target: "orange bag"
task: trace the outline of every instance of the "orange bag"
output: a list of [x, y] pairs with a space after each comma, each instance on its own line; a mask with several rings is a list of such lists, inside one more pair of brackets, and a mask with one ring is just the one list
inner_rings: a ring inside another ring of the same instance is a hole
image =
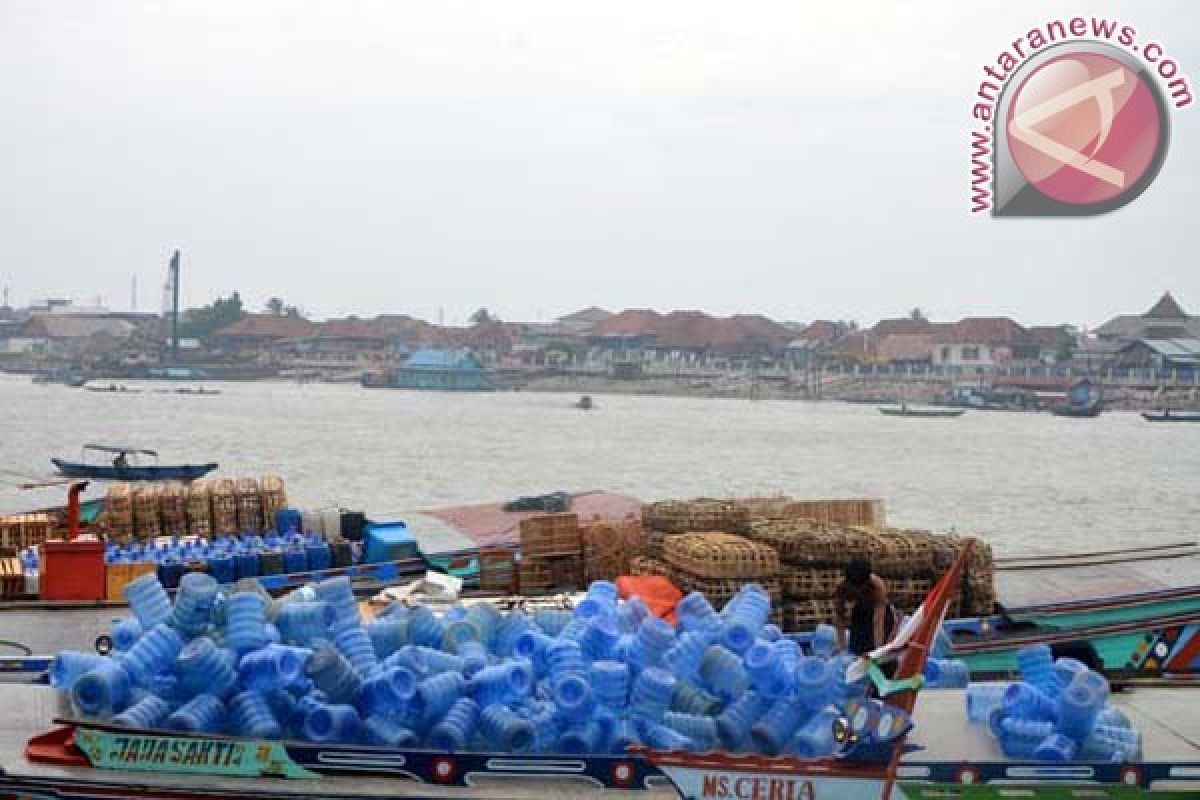
[[674, 625], [677, 620], [674, 609], [683, 596], [682, 592], [665, 577], [653, 575], [620, 576], [615, 582], [621, 598], [628, 599], [635, 596], [640, 597], [654, 615], [661, 618]]

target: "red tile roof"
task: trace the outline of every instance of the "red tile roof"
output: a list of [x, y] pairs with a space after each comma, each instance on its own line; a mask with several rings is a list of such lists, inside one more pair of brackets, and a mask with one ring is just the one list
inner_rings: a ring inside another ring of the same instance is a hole
[[809, 341], [830, 342], [837, 338], [837, 327], [834, 322], [827, 320], [815, 320], [794, 336], [797, 339]]
[[316, 338], [329, 339], [347, 339], [386, 340], [387, 334], [377, 320], [364, 320], [351, 317], [344, 319], [333, 319], [317, 324], [315, 332]]
[[748, 352], [781, 348], [794, 336], [793, 332], [766, 317], [759, 315], [736, 315], [729, 317], [717, 317], [698, 311], [674, 311], [664, 315], [651, 310], [631, 309], [619, 313], [595, 325], [589, 332], [594, 335], [609, 336], [653, 335], [656, 346], [668, 348], [701, 349], [725, 352]]
[[906, 317], [879, 320], [871, 329], [872, 333], [879, 336], [894, 334], [912, 334], [932, 332], [937, 326], [926, 319], [915, 319]]
[[1009, 317], [967, 317], [954, 324], [935, 332], [935, 340], [939, 342], [961, 344], [1000, 344], [1015, 343], [1024, 338], [1025, 329]]
[[932, 358], [934, 333], [894, 333], [879, 338], [876, 350], [876, 354], [879, 360], [887, 362], [906, 361], [920, 361]]
[[312, 334], [315, 325], [304, 318], [284, 315], [280, 316], [269, 314], [248, 314], [241, 319], [216, 331], [213, 336], [220, 338], [249, 338], [282, 339], [299, 338]]

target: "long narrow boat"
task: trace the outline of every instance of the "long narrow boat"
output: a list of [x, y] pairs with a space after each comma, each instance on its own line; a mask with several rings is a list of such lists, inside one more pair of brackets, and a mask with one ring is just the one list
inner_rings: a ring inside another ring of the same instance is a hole
[[1194, 411], [1174, 411], [1167, 409], [1162, 411], [1148, 412], [1144, 412], [1140, 415], [1147, 421], [1154, 422], [1200, 422], [1200, 412]]
[[[1200, 792], [1200, 716], [1192, 713], [1180, 690], [1141, 690], [1112, 698], [1115, 705], [1144, 733], [1143, 756], [1130, 763], [1055, 763], [1016, 761], [1003, 757], [984, 725], [967, 723], [962, 691], [924, 691], [916, 708], [922, 667], [955, 582], [944, 578], [894, 642], [863, 661], [883, 701], [861, 701], [833, 725], [838, 755], [816, 759], [636, 749], [613, 755], [547, 755], [390, 749], [357, 745], [313, 744], [129, 729], [63, 717], [60, 695], [46, 687], [0, 686], [0, 701], [7, 711], [0, 729], [0, 794], [91, 798], [344, 798], [572, 798], [685, 798], [692, 800], [916, 800], [953, 797], [982, 800], [1017, 797], [1041, 800], [1087, 797], [1096, 800], [1185, 800]], [[887, 680], [878, 669], [881, 661], [899, 655], [897, 679]]]
[[945, 655], [965, 660], [974, 676], [1008, 677], [1017, 671], [1017, 653], [1022, 647], [1038, 644], [1049, 645], [1058, 655], [1070, 655], [1117, 679], [1146, 678], [1169, 676], [1200, 677], [1200, 610], [1163, 616], [1111, 622], [1071, 628], [1056, 628], [1034, 625], [995, 624], [993, 618], [948, 621], [946, 628], [949, 639]]
[[886, 416], [928, 418], [957, 418], [965, 414], [965, 409], [927, 408], [913, 408], [902, 405], [898, 407], [879, 407], [879, 412]]
[[[141, 465], [130, 463], [129, 457], [148, 457], [157, 460], [158, 452], [148, 449], [95, 444], [86, 444], [83, 449], [84, 455], [78, 463], [57, 458], [50, 459], [63, 476], [101, 480], [134, 481], [195, 480], [218, 468], [218, 463], [174, 465]], [[88, 463], [87, 456], [89, 452], [115, 457], [110, 465]]]

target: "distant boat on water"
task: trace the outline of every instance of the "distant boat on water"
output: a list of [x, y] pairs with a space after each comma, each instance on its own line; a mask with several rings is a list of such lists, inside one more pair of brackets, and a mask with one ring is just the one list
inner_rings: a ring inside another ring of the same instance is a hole
[[955, 418], [960, 417], [965, 413], [965, 409], [927, 408], [911, 407], [903, 403], [897, 407], [879, 407], [879, 412], [886, 416], [929, 418]]
[[1071, 387], [1064, 402], [1052, 407], [1051, 411], [1054, 415], [1063, 417], [1084, 418], [1098, 417], [1103, 411], [1104, 401], [1102, 387], [1085, 378]]
[[1140, 415], [1146, 420], [1152, 422], [1200, 422], [1200, 411], [1174, 411], [1170, 409], [1165, 409], [1161, 411], [1144, 412]]

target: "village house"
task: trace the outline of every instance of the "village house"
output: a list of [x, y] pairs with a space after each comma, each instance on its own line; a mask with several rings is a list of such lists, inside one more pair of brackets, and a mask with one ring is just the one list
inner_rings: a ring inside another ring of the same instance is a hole
[[586, 335], [589, 350], [588, 359], [609, 363], [635, 361], [669, 368], [700, 367], [715, 369], [735, 369], [774, 361], [783, 356], [788, 342], [794, 338], [794, 331], [761, 315], [736, 315], [729, 317], [716, 317], [697, 311], [675, 311], [665, 314], [643, 309], [633, 309], [620, 312], [592, 327]]
[[299, 316], [264, 314], [247, 314], [239, 320], [214, 332], [212, 336], [212, 346], [226, 356], [263, 363], [273, 363], [288, 353], [285, 344], [314, 335], [315, 324]]
[[1009, 317], [967, 317], [934, 333], [932, 364], [940, 367], [985, 369], [1008, 363], [1028, 355], [1022, 348], [1026, 345], [1025, 329]]
[[1188, 315], [1168, 290], [1148, 311], [1138, 315], [1119, 315], [1102, 324], [1091, 333], [1102, 342], [1114, 343], [1122, 347], [1141, 339], [1200, 338], [1200, 316]]

